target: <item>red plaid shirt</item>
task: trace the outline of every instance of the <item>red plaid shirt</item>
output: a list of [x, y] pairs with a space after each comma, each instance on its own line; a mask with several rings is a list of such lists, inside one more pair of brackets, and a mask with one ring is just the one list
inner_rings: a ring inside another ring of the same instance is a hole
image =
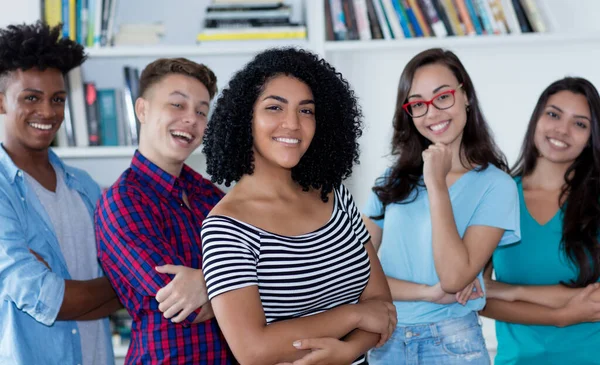
[[[99, 261], [121, 301], [133, 319], [131, 344], [126, 359], [126, 364], [230, 364], [235, 362], [214, 319], [202, 323], [192, 324], [200, 309], [189, 315], [183, 323], [175, 324], [164, 318], [158, 308], [155, 293], [170, 282], [171, 276], [156, 272], [154, 267], [166, 264], [182, 265], [201, 269], [201, 244], [200, 229], [203, 220], [224, 194], [211, 183], [186, 165], [179, 178], [173, 177], [136, 151], [129, 169], [125, 171], [113, 186], [104, 193], [97, 207], [95, 219]], [[185, 190], [191, 209], [185, 205], [182, 198]]]

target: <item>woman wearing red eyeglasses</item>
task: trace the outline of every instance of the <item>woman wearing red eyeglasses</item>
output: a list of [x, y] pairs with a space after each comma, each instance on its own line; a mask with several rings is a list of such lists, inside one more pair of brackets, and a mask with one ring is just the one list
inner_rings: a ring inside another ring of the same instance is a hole
[[392, 154], [397, 156], [395, 163], [378, 179], [364, 211], [366, 223], [379, 254], [397, 311], [398, 326], [390, 340], [383, 347], [372, 350], [369, 360], [370, 364], [490, 364], [477, 313], [486, 304], [480, 282], [482, 271], [497, 246], [519, 241], [519, 208], [516, 184], [507, 173], [507, 163], [491, 137], [488, 126], [482, 114], [471, 79], [460, 61], [454, 53], [440, 49], [430, 49], [417, 55], [407, 64], [400, 78], [395, 115]]

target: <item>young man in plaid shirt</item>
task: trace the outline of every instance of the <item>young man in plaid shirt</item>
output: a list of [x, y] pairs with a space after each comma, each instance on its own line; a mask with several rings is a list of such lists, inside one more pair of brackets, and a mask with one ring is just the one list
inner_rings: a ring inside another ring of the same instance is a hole
[[125, 364], [229, 364], [234, 362], [216, 322], [206, 295], [206, 290], [201, 270], [201, 246], [200, 229], [203, 220], [223, 195], [221, 191], [188, 166], [183, 163], [201, 143], [206, 124], [210, 101], [216, 93], [216, 77], [210, 69], [187, 59], [159, 59], [145, 68], [140, 78], [140, 98], [136, 101], [135, 110], [141, 124], [139, 149], [135, 153], [131, 165], [101, 198], [96, 213], [96, 234], [100, 262], [123, 304], [133, 319], [131, 343]]

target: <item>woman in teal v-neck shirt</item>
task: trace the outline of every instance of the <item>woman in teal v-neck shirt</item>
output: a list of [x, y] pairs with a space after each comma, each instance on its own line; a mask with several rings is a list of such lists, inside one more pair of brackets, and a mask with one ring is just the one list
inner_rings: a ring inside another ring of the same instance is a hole
[[498, 248], [492, 258], [497, 281], [486, 280], [488, 303], [482, 314], [497, 319], [496, 328], [498, 348], [495, 364], [600, 364], [600, 312], [600, 291], [597, 283], [600, 276], [600, 245], [598, 241], [600, 222], [600, 98], [597, 91], [589, 81], [579, 78], [566, 78], [553, 83], [542, 93], [529, 124], [521, 154], [514, 170], [514, 174], [519, 193], [521, 216], [521, 242], [515, 245]]

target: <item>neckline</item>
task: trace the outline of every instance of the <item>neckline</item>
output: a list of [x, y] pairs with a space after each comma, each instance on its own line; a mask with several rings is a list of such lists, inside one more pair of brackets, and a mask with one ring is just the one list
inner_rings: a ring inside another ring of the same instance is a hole
[[527, 216], [538, 226], [543, 228], [546, 227], [557, 218], [561, 212], [562, 209], [559, 207], [558, 209], [551, 218], [544, 223], [543, 224], [538, 221], [531, 213], [527, 205], [527, 203], [525, 199], [523, 187], [522, 183], [522, 179], [519, 179], [518, 184], [519, 195], [521, 203]]
[[332, 212], [328, 220], [322, 225], [315, 230], [297, 235], [285, 235], [273, 232], [254, 225], [243, 221], [239, 219], [226, 215], [217, 214], [208, 216], [205, 220], [212, 218], [221, 218], [236, 222], [257, 231], [282, 238], [293, 239], [299, 239], [315, 235], [316, 234], [328, 227], [333, 220], [338, 210], [338, 202], [337, 191], [334, 190], [333, 199], [334, 199]]

